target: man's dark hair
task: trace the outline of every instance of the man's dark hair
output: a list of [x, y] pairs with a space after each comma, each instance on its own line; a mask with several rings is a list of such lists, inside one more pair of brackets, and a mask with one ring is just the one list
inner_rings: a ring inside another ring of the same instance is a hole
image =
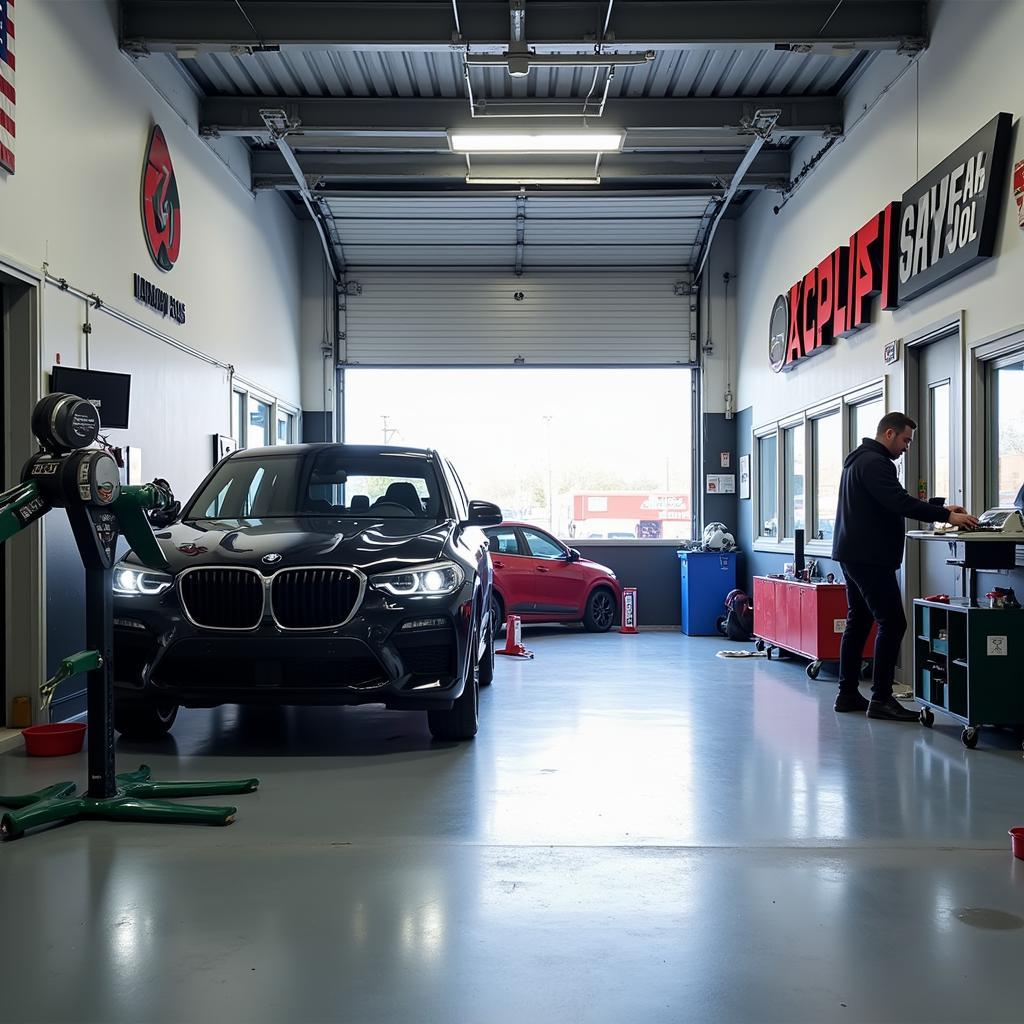
[[902, 412], [891, 412], [883, 416], [879, 422], [876, 433], [876, 437], [881, 437], [890, 429], [900, 435], [907, 427], [917, 430], [917, 422]]

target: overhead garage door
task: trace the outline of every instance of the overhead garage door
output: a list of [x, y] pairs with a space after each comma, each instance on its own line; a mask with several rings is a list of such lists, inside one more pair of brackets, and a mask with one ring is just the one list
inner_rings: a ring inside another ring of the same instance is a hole
[[679, 270], [574, 270], [538, 269], [517, 277], [511, 269], [459, 270], [390, 270], [350, 269], [340, 315], [342, 364], [366, 366], [468, 366], [501, 365], [554, 366], [693, 365], [695, 358], [689, 275]]

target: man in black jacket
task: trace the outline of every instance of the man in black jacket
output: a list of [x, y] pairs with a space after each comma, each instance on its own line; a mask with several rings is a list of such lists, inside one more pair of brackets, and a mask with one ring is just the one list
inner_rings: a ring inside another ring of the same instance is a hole
[[[875, 439], [866, 438], [846, 459], [841, 477], [832, 556], [839, 561], [846, 580], [849, 609], [840, 652], [839, 694], [834, 707], [837, 712], [866, 711], [869, 718], [916, 722], [918, 714], [905, 708], [892, 695], [895, 666], [907, 624], [896, 573], [902, 563], [905, 540], [905, 518], [970, 527], [978, 523], [961, 505], [942, 506], [915, 499], [900, 485], [894, 463], [909, 448], [917, 423], [901, 412], [892, 412], [880, 419]], [[863, 649], [874, 621], [879, 625], [874, 649], [872, 697], [869, 703], [859, 692], [858, 683]]]

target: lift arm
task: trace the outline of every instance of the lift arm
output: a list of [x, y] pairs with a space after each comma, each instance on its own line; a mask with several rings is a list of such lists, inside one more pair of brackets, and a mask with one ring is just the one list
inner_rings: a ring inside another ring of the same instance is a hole
[[51, 507], [39, 493], [35, 481], [30, 480], [21, 483], [0, 494], [0, 543], [2, 543], [49, 511]]
[[173, 493], [158, 481], [143, 485], [127, 485], [121, 487], [120, 494], [112, 507], [126, 539], [134, 552], [147, 567], [159, 571], [170, 572], [170, 566], [156, 540], [151, 526], [144, 511], [170, 508], [174, 502]]

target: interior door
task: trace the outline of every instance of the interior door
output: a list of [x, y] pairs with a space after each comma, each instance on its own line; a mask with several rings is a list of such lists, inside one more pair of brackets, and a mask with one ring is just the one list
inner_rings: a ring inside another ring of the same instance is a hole
[[[962, 453], [963, 434], [962, 399], [962, 380], [960, 366], [960, 338], [958, 332], [924, 346], [921, 351], [918, 366], [917, 409], [908, 412], [918, 423], [914, 444], [915, 452], [916, 478], [905, 482], [908, 491], [926, 500], [940, 496], [948, 503], [963, 504]], [[949, 554], [948, 546], [937, 542], [917, 542], [920, 570], [918, 596], [942, 593], [953, 595], [959, 593], [959, 570], [945, 564]], [[910, 520], [907, 525], [909, 529], [927, 528]]]
[[585, 584], [585, 574], [578, 562], [569, 561], [567, 549], [554, 538], [539, 530], [524, 527], [521, 532], [529, 548], [531, 558], [525, 560], [530, 563], [534, 581], [532, 587], [535, 595], [537, 612], [543, 614], [567, 615], [580, 613], [583, 607]]

